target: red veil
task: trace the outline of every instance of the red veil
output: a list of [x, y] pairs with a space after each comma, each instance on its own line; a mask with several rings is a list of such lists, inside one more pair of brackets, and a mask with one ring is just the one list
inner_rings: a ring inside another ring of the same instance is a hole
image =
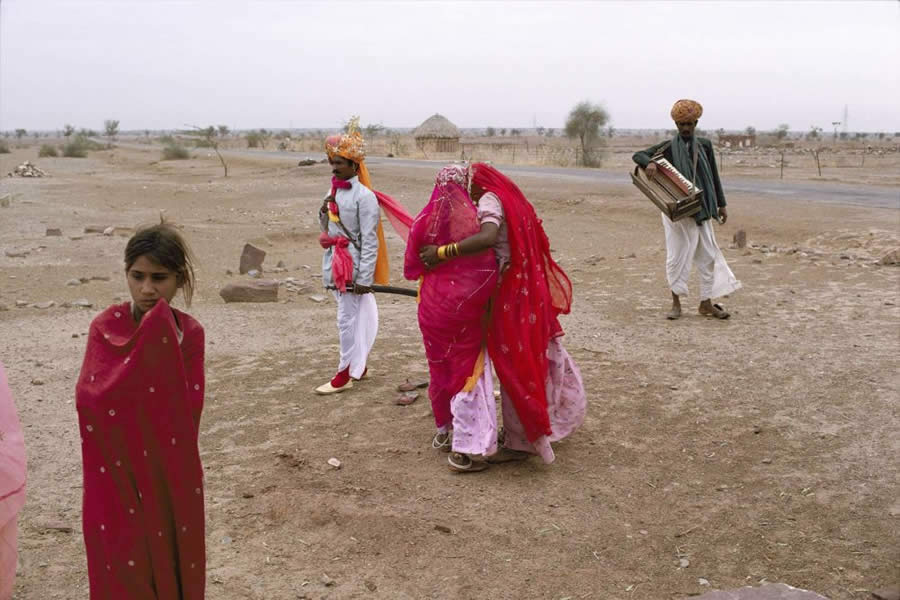
[[480, 231], [476, 209], [465, 189], [465, 169], [452, 165], [440, 171], [429, 202], [417, 216], [411, 227], [405, 256], [404, 277], [413, 280], [422, 277], [418, 310], [418, 320], [423, 339], [430, 372], [429, 395], [437, 427], [443, 427], [451, 422], [450, 399], [466, 386], [468, 378], [473, 377], [472, 384], [478, 378], [477, 367], [484, 367], [478, 358], [484, 345], [486, 309], [496, 286], [497, 265], [493, 249], [474, 255], [455, 258], [427, 271], [419, 256], [420, 247], [427, 245], [442, 245], [461, 240]]
[[565, 272], [551, 257], [549, 240], [533, 207], [514, 183], [496, 169], [484, 163], [474, 163], [472, 167], [472, 183], [497, 196], [503, 207], [511, 253], [509, 265], [503, 274], [492, 310], [488, 336], [489, 353], [502, 385], [509, 394], [529, 441], [533, 442], [542, 436], [551, 434], [547, 405], [545, 382], [548, 371], [547, 347], [551, 338], [564, 334], [556, 316], [569, 313], [572, 299], [572, 286]]
[[[170, 308], [163, 299], [136, 324], [128, 303], [111, 306], [92, 321], [84, 361], [75, 392], [82, 444], [84, 480], [83, 525], [92, 600], [159, 600], [164, 599], [203, 600], [205, 583], [205, 556], [203, 474], [198, 447], [198, 430], [204, 392], [204, 333], [201, 325], [187, 314]], [[176, 317], [184, 336], [179, 344]]]

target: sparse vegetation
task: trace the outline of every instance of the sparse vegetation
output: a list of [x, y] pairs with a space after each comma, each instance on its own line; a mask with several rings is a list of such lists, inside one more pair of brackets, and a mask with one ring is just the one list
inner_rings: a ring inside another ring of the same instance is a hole
[[70, 124], [66, 124], [64, 127], [63, 132], [63, 136], [65, 137], [69, 137], [75, 132], [75, 128]]
[[10, 153], [10, 150], [8, 145], [6, 141], [4, 140], [0, 140], [0, 154], [6, 154]]
[[224, 169], [224, 175], [227, 179], [228, 173], [228, 166], [218, 148], [218, 141], [216, 138], [223, 126], [219, 126], [219, 129], [211, 125], [204, 129], [196, 126], [193, 126], [195, 130], [195, 135], [199, 135], [203, 137], [197, 141], [197, 147], [209, 147], [213, 148]]
[[598, 166], [600, 161], [596, 149], [599, 140], [600, 130], [609, 120], [609, 115], [605, 108], [598, 104], [594, 104], [584, 101], [577, 104], [570, 113], [566, 121], [565, 130], [566, 136], [570, 138], [576, 138], [580, 141], [581, 151], [581, 162], [583, 166]]
[[496, 134], [496, 130], [494, 127], [490, 126], [486, 128], [486, 136], [489, 137], [494, 137]]
[[39, 148], [38, 158], [49, 157], [58, 157], [58, 152], [56, 147], [50, 144], [44, 144]]
[[181, 144], [173, 140], [173, 141], [164, 147], [162, 153], [162, 160], [182, 160], [190, 158], [190, 152]]
[[773, 135], [779, 140], [783, 140], [788, 135], [789, 129], [789, 124], [781, 124], [774, 130]]
[[73, 158], [83, 158], [87, 157], [90, 141], [85, 136], [78, 134], [63, 146], [63, 156]]
[[17, 139], [18, 140], [19, 140], [27, 134], [27, 130], [25, 129], [19, 128], [15, 130], [15, 135]]

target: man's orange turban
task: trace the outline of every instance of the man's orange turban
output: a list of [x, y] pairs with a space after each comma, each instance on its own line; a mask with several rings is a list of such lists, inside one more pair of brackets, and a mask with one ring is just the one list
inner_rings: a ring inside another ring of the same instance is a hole
[[696, 101], [688, 99], [679, 99], [673, 106], [670, 113], [673, 120], [677, 123], [684, 123], [697, 121], [701, 117], [703, 110], [701, 105]]
[[330, 160], [335, 156], [340, 156], [357, 163], [363, 162], [365, 158], [365, 142], [358, 128], [358, 117], [354, 117], [348, 125], [348, 131], [344, 134], [338, 134], [327, 137], [325, 141], [325, 150]]

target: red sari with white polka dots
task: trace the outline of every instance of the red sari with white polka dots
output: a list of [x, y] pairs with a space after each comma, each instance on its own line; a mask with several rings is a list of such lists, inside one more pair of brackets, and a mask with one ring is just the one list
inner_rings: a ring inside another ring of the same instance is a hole
[[84, 480], [83, 525], [92, 600], [203, 600], [205, 584], [205, 540], [203, 475], [198, 446], [198, 431], [204, 396], [204, 330], [197, 320], [161, 301], [136, 324], [129, 303], [114, 305], [96, 317], [92, 323], [81, 373], [75, 390], [82, 445]]

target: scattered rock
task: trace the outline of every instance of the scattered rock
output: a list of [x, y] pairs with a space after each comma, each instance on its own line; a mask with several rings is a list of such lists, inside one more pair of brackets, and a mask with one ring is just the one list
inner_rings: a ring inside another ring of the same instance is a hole
[[299, 161], [297, 166], [301, 167], [310, 166], [316, 165], [318, 161], [315, 160], [310, 158], [308, 158]]
[[286, 268], [286, 265], [283, 260], [279, 260], [276, 266], [278, 268]]
[[99, 225], [89, 225], [84, 228], [84, 233], [103, 233], [107, 228], [107, 226]]
[[734, 235], [733, 239], [733, 243], [735, 248], [742, 249], [746, 247], [747, 243], [747, 239], [745, 230], [739, 229]]
[[698, 580], [698, 584], [702, 586], [709, 586], [709, 582], [707, 579], [703, 578], [699, 578]]
[[246, 274], [251, 277], [256, 279], [261, 278], [262, 274], [259, 270], [255, 269], [250, 269]]
[[111, 277], [110, 276], [102, 275], [95, 275], [90, 277], [91, 282], [92, 281], [110, 281]]
[[262, 265], [266, 255], [266, 252], [248, 243], [244, 247], [240, 258], [239, 269], [239, 274], [245, 274], [254, 269], [262, 272]]
[[15, 307], [20, 308], [27, 307], [30, 303], [26, 301], [21, 300], [17, 300], [15, 303]]
[[688, 568], [690, 565], [690, 561], [686, 558], [681, 558], [679, 561], [679, 567], [682, 568]]
[[233, 302], [277, 302], [278, 298], [278, 282], [271, 280], [258, 280], [256, 281], [246, 281], [235, 283], [230, 283], [224, 286], [220, 291], [220, 295], [226, 303]]
[[47, 228], [45, 232], [45, 236], [50, 237], [61, 237], [62, 233], [61, 229], [57, 228]]
[[29, 250], [5, 250], [5, 256], [12, 258], [24, 258], [28, 256], [30, 252]]
[[772, 459], [770, 458], [763, 458], [761, 462], [764, 464], [770, 464], [772, 463]]
[[309, 298], [312, 302], [320, 303], [326, 300], [327, 299], [323, 296], [319, 295], [313, 295], [309, 296]]
[[57, 304], [53, 301], [44, 301], [46, 302], [35, 303], [28, 306], [33, 308], [44, 309], [49, 309]]
[[232, 543], [233, 539], [229, 536], [224, 536], [221, 541], [222, 541], [223, 544], [228, 544]]
[[366, 580], [365, 583], [366, 588], [370, 591], [373, 592], [377, 590], [377, 586], [374, 582], [370, 580]]
[[10, 206], [11, 200], [11, 195], [9, 194], [5, 194], [1, 196], [0, 197], [0, 208], [7, 208]]
[[[766, 584], [759, 587], [746, 587], [737, 589], [713, 591], [699, 596], [695, 596], [693, 600], [827, 600], [827, 598], [813, 592], [792, 587], [779, 582], [778, 584]], [[709, 582], [704, 579], [699, 579], [700, 585], [709, 585]]]
[[890, 252], [884, 256], [879, 260], [877, 264], [886, 266], [891, 265], [900, 265], [900, 247]]
[[762, 259], [758, 258], [754, 258], [752, 261], [752, 263], [757, 264], [762, 264]]
[[333, 458], [328, 459], [327, 463], [331, 466], [336, 469], [340, 469], [342, 466], [342, 464], [340, 460], [336, 458], [332, 457]]
[[89, 300], [85, 299], [79, 299], [71, 302], [71, 306], [77, 308], [92, 308], [93, 304]]
[[115, 231], [115, 227], [111, 226], [105, 228], [102, 232], [104, 236], [111, 236], [113, 235]]
[[31, 385], [37, 386], [41, 386], [45, 383], [42, 379], [35, 378], [30, 381]]
[[73, 241], [77, 241], [83, 239], [83, 236], [79, 235], [72, 235], [74, 236], [69, 236], [69, 239]]
[[877, 590], [872, 592], [873, 598], [877, 600], [900, 600], [900, 585], [890, 587]]
[[630, 254], [623, 256], [618, 257], [621, 259], [627, 259], [636, 258], [636, 253], [630, 253]]
[[229, 269], [226, 269], [226, 275], [231, 276], [235, 273]]
[[77, 286], [82, 284], [80, 283], [82, 283], [80, 279], [73, 279], [75, 278], [68, 280], [65, 285], [68, 286]]
[[74, 530], [73, 527], [66, 525], [62, 523], [54, 522], [48, 522], [40, 523], [40, 522], [35, 524], [35, 527], [43, 532], [50, 531], [54, 532], [67, 533], [73, 533]]
[[434, 527], [435, 530], [446, 534], [451, 534], [452, 532], [451, 528], [443, 525], [437, 524]]
[[326, 574], [323, 574], [321, 578], [320, 579], [321, 583], [327, 587], [331, 587], [335, 585], [336, 583], [335, 581]]
[[8, 177], [43, 177], [48, 174], [28, 161], [26, 161], [18, 166], [12, 171], [8, 173]]

